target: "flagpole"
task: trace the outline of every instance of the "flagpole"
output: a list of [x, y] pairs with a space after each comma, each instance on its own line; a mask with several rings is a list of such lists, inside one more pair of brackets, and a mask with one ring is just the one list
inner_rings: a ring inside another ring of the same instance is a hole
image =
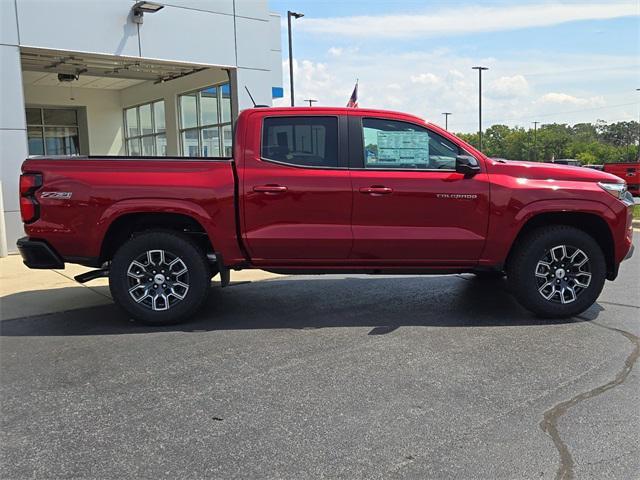
[[346, 106], [352, 108], [357, 108], [358, 104], [358, 90], [359, 78], [357, 78], [356, 81], [353, 92], [352, 93]]

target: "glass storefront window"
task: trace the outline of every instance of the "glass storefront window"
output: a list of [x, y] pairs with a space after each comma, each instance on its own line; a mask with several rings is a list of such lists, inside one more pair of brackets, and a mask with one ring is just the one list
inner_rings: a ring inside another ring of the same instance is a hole
[[139, 113], [140, 125], [140, 129], [141, 135], [148, 135], [154, 133], [153, 128], [152, 116], [151, 109], [151, 104], [145, 104], [138, 107]]
[[199, 129], [190, 129], [182, 132], [181, 138], [182, 142], [183, 156], [192, 157], [199, 157]]
[[222, 122], [227, 123], [231, 123], [231, 101], [230, 88], [229, 84], [225, 84], [220, 88], [221, 92], [222, 102], [221, 100], [222, 108]]
[[206, 157], [231, 156], [232, 152], [231, 117], [231, 91], [228, 83], [204, 88], [198, 91], [184, 94], [179, 97], [181, 143], [183, 156], [202, 156]]
[[43, 155], [45, 154], [43, 138], [43, 129], [40, 127], [28, 127], [27, 131], [28, 139], [28, 145], [29, 155]]
[[77, 128], [55, 127], [45, 127], [44, 131], [45, 149], [47, 155], [79, 155], [79, 141], [78, 130]]
[[42, 114], [42, 109], [38, 108], [26, 108], [26, 119], [28, 125], [43, 125]]
[[44, 125], [56, 125], [75, 126], [78, 124], [77, 119], [77, 114], [76, 110], [64, 109], [43, 109]]
[[125, 109], [124, 113], [125, 129], [125, 142], [127, 154], [131, 156], [166, 156], [166, 131], [165, 108], [164, 102], [162, 100]]
[[197, 103], [197, 94], [191, 94], [189, 95], [181, 95], [180, 100], [181, 124], [183, 128], [190, 128], [198, 126]]
[[134, 139], [130, 140], [127, 141], [127, 150], [129, 155], [134, 156], [140, 156], [141, 154], [140, 145], [140, 141], [139, 137]]
[[207, 157], [210, 156], [220, 156], [220, 133], [218, 127], [211, 127], [209, 128], [205, 128], [202, 130], [203, 156]]
[[218, 118], [218, 105], [217, 88], [213, 87], [201, 91], [200, 108], [201, 112], [200, 125], [210, 125], [219, 123]]
[[153, 107], [154, 113], [153, 115], [155, 123], [155, 133], [161, 133], [165, 132], [166, 128], [165, 121], [165, 108], [164, 101], [154, 102]]
[[156, 155], [161, 156], [166, 156], [167, 154], [167, 141], [165, 133], [160, 135], [156, 135], [155, 138], [156, 146], [155, 144], [156, 151]]
[[142, 155], [145, 156], [151, 156], [155, 155], [155, 139], [151, 136], [144, 136], [146, 137], [141, 137], [142, 151]]
[[231, 157], [233, 154], [232, 150], [233, 142], [233, 138], [231, 125], [224, 125], [223, 128], [223, 134], [224, 156]]
[[39, 108], [31, 107], [26, 109], [28, 147], [29, 155], [80, 155], [80, 148], [78, 118], [77, 109], [53, 108]]

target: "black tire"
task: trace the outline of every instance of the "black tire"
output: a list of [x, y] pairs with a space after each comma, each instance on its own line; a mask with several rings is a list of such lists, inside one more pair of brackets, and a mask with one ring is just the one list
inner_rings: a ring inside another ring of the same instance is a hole
[[116, 303], [134, 319], [148, 325], [167, 325], [182, 322], [188, 319], [200, 309], [206, 299], [210, 284], [211, 272], [204, 253], [186, 237], [178, 233], [166, 231], [151, 231], [133, 237], [120, 247], [115, 254], [111, 263], [109, 278], [110, 291]]
[[[510, 258], [507, 273], [509, 283], [517, 299], [523, 306], [537, 315], [546, 318], [565, 318], [577, 315], [589, 308], [597, 299], [602, 290], [606, 276], [606, 262], [602, 250], [596, 241], [587, 233], [571, 226], [555, 225], [538, 229], [528, 234], [518, 242]], [[587, 263], [576, 269], [575, 267], [583, 257], [579, 254], [575, 254], [576, 250], [580, 250], [587, 256]], [[566, 262], [555, 261], [565, 252]], [[574, 262], [569, 257], [573, 255], [578, 257]], [[576, 281], [589, 286], [580, 287]], [[588, 267], [589, 278], [585, 275]], [[557, 247], [566, 246], [565, 250]], [[568, 287], [565, 294], [564, 286]], [[566, 273], [563, 265], [567, 266]]]

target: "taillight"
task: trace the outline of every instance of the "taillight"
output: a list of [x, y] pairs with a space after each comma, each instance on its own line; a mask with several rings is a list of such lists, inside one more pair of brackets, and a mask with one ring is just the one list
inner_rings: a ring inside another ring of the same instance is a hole
[[39, 205], [35, 197], [35, 192], [42, 186], [43, 180], [41, 174], [31, 173], [25, 173], [20, 176], [19, 188], [20, 194], [20, 206], [22, 221], [25, 223], [30, 223], [38, 219], [39, 215]]

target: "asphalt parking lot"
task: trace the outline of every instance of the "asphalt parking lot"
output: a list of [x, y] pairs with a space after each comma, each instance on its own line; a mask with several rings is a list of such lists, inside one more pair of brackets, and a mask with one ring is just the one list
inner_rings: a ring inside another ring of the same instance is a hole
[[640, 477], [640, 376], [636, 362], [640, 347], [640, 253], [623, 264], [617, 282], [608, 282], [598, 303], [577, 319], [550, 322], [537, 319], [515, 304], [504, 281], [481, 281], [471, 276], [401, 277], [317, 276], [235, 283], [224, 291], [213, 287], [206, 311], [187, 326], [151, 329], [130, 322], [112, 305], [2, 321], [0, 335], [2, 411], [1, 479], [44, 478], [402, 478], [467, 479], [562, 478], [627, 479]]

